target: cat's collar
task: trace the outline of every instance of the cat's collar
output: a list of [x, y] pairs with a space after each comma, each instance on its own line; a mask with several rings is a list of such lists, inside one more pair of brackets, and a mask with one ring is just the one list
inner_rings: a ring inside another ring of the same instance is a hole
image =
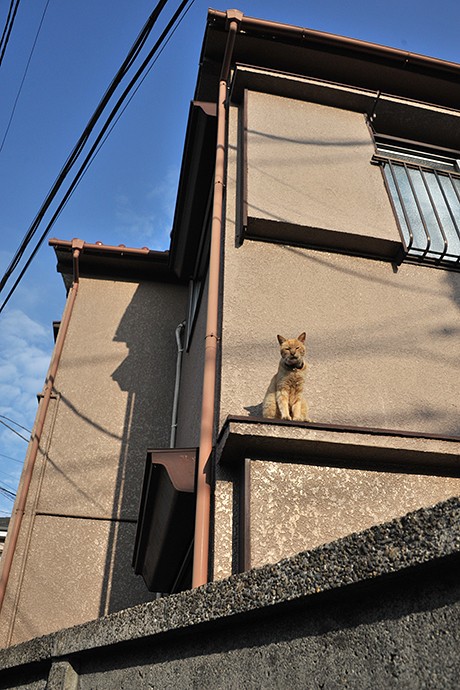
[[287, 369], [292, 371], [299, 370], [303, 369], [305, 366], [305, 362], [302, 361], [301, 363], [292, 364], [292, 365], [285, 362], [283, 362], [284, 365]]

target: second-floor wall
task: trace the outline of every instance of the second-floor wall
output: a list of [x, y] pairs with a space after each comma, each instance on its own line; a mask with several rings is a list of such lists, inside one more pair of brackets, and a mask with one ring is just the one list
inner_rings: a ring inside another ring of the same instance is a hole
[[[421, 265], [366, 258], [353, 243], [353, 253], [342, 247], [340, 253], [308, 246], [311, 226], [327, 228], [329, 236], [356, 233], [374, 241], [402, 245], [380, 169], [371, 163], [374, 147], [363, 114], [256, 93], [249, 95], [246, 121], [234, 107], [230, 116], [224, 279], [220, 422], [230, 415], [260, 414], [263, 396], [279, 360], [276, 334], [291, 338], [306, 330], [309, 367], [307, 390], [312, 419], [317, 422], [386, 428], [450, 435], [459, 435], [458, 410], [459, 365], [458, 356], [460, 273]], [[252, 212], [262, 241], [246, 239], [239, 245], [245, 203], [247, 207], [249, 235]], [[304, 241], [290, 242], [289, 226], [301, 224]], [[278, 216], [276, 236], [264, 236], [264, 222], [270, 224]], [[242, 165], [245, 127], [248, 131], [246, 171]], [[299, 128], [295, 136], [291, 124]]]

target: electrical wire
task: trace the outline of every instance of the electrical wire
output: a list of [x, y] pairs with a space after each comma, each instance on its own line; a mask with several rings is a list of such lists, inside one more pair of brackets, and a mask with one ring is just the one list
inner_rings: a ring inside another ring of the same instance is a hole
[[0, 419], [0, 424], [4, 425], [7, 428], [18, 436], [22, 439], [26, 441], [28, 443], [30, 439], [27, 438], [18, 432], [12, 427], [7, 424], [7, 423]]
[[[11, 486], [10, 483], [5, 480], [3, 480], [4, 483], [6, 487], [12, 490], [16, 489], [15, 488], [15, 486]], [[9, 473], [3, 472], [5, 471], [0, 470], [0, 474], [5, 475], [3, 476], [11, 477], [11, 474]]]
[[0, 147], [0, 152], [2, 151], [13, 120], [17, 105], [28, 71], [30, 64], [38, 39], [44, 20], [50, 0], [46, 0], [46, 2], [33, 43], [22, 78], [14, 103], [12, 110]]
[[22, 465], [24, 464], [24, 462], [23, 460], [19, 460], [8, 455], [6, 455], [2, 453], [0, 453], [0, 457], [13, 461]]
[[0, 493], [4, 496], [10, 500], [14, 502], [15, 498], [16, 498], [16, 493], [13, 492], [4, 487], [0, 484]]
[[[152, 63], [148, 68], [124, 106], [98, 146], [81, 176], [82, 178], [96, 157], [113, 130], [120, 119], [131, 102], [153, 67], [169, 43], [178, 28], [196, 0], [192, 0], [165, 41]], [[78, 182], [79, 185], [81, 179]]]
[[22, 429], [30, 434], [33, 433], [29, 429], [23, 426], [17, 422], [4, 415], [0, 415], [0, 419], [4, 419], [10, 422], [16, 426]]
[[[196, 0], [183, 0], [176, 11], [163, 32], [125, 89], [110, 113], [90, 149], [72, 182], [42, 234], [12, 287], [0, 307], [1, 313], [19, 284], [46, 237], [65, 207], [76, 188], [118, 120], [124, 110], [120, 114], [109, 130], [111, 124], [126, 98], [149, 64], [188, 3], [191, 3], [184, 14], [185, 15]], [[0, 284], [0, 293], [6, 282], [7, 278], [6, 273]], [[141, 83], [147, 75], [154, 63], [149, 68], [143, 77]], [[49, 203], [45, 210], [49, 207]]]
[[168, 0], [160, 0], [156, 6], [135, 41], [91, 117], [78, 141], [72, 150], [27, 232], [0, 282], [0, 293], [13, 271], [14, 271], [37, 230], [45, 214], [84, 147], [103, 112], [118, 86], [126, 75], [142, 49], [161, 12]]
[[0, 48], [1, 50], [3, 44], [8, 27], [10, 20], [15, 0], [11, 0], [10, 3], [7, 16], [2, 34], [0, 41]]
[[13, 26], [16, 16], [19, 5], [20, 0], [16, 0], [14, 7], [13, 8], [14, 0], [11, 0], [7, 18], [6, 22], [2, 36], [0, 40], [0, 66], [2, 63], [3, 59], [10, 37]]

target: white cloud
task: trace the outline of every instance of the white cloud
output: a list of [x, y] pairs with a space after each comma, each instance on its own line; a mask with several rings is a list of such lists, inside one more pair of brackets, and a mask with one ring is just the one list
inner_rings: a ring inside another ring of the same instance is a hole
[[[19, 309], [13, 309], [2, 314], [0, 324], [0, 413], [31, 431], [37, 410], [37, 401], [36, 394], [42, 389], [49, 363], [53, 344], [50, 330]], [[19, 479], [21, 468], [19, 463], [3, 456], [9, 456], [14, 459], [23, 461], [27, 448], [27, 443], [1, 423], [0, 428], [0, 473], [0, 484], [3, 484], [2, 475], [9, 486], [15, 485]], [[12, 509], [12, 503], [0, 495], [0, 515]], [[4, 419], [3, 420], [23, 436], [28, 437], [27, 432]], [[11, 476], [8, 480], [5, 474]]]
[[116, 213], [118, 224], [118, 231], [135, 246], [145, 245], [152, 249], [163, 250], [169, 248], [170, 238], [175, 206], [178, 172], [178, 168], [170, 168], [159, 184], [150, 190], [141, 201], [134, 201], [125, 194], [118, 195]]

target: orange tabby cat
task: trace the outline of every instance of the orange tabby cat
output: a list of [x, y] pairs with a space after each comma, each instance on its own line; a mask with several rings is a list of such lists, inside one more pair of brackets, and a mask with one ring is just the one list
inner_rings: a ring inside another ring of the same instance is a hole
[[300, 421], [310, 421], [308, 417], [308, 406], [303, 393], [307, 369], [307, 365], [304, 359], [306, 350], [304, 344], [306, 336], [304, 331], [297, 338], [289, 339], [277, 335], [280, 346], [281, 359], [279, 365], [278, 371], [272, 379], [265, 395], [263, 403], [263, 417]]

